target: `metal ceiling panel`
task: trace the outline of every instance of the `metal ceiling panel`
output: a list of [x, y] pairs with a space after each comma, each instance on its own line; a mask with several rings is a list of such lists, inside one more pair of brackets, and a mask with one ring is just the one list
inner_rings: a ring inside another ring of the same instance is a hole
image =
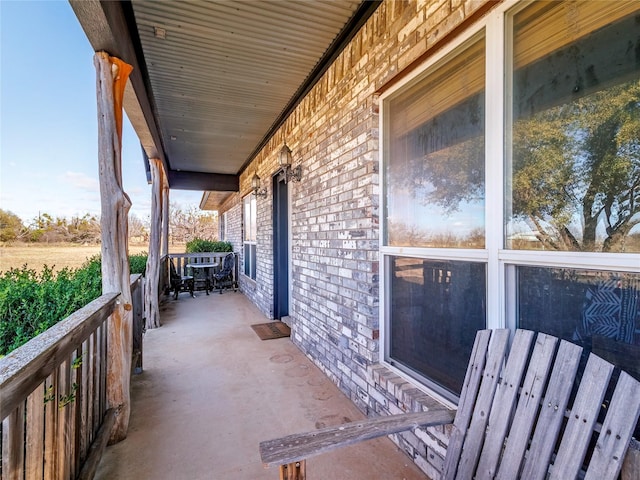
[[180, 2], [133, 0], [132, 5], [147, 72], [152, 100], [170, 170], [208, 173], [237, 174], [270, 130], [280, 115], [361, 4], [361, 0], [313, 1], [200, 1]]

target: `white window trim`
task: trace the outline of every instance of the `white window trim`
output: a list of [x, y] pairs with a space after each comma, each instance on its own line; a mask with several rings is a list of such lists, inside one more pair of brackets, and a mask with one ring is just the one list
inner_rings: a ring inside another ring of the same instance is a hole
[[[245, 278], [253, 282], [257, 281], [257, 219], [256, 222], [256, 238], [253, 240], [246, 240], [247, 233], [246, 232], [247, 228], [246, 207], [245, 203], [248, 198], [250, 203], [254, 199], [253, 193], [243, 197], [242, 208], [242, 229], [243, 227], [242, 235], [243, 257], [243, 263], [241, 273]], [[255, 257], [253, 260], [255, 264], [256, 278], [253, 278], [245, 273], [246, 264], [247, 260], [245, 253], [245, 245], [254, 245], [256, 250]], [[255, 208], [257, 209], [257, 200], [255, 203]], [[251, 219], [249, 218], [248, 222], [250, 223]], [[257, 211], [256, 212], [255, 212], [257, 217]]]
[[434, 259], [483, 262], [487, 264], [486, 320], [487, 328], [515, 328], [516, 308], [515, 270], [517, 265], [639, 272], [639, 255], [592, 252], [558, 252], [531, 250], [512, 250], [504, 248], [504, 191], [505, 165], [510, 156], [507, 134], [511, 119], [511, 110], [506, 108], [512, 97], [512, 87], [510, 79], [512, 43], [512, 19], [514, 14], [532, 2], [528, 1], [508, 0], [497, 6], [487, 15], [471, 26], [463, 34], [423, 63], [401, 81], [380, 96], [379, 139], [379, 159], [381, 207], [384, 216], [386, 183], [384, 172], [386, 118], [384, 101], [438, 66], [484, 30], [486, 55], [485, 94], [485, 142], [485, 249], [472, 250], [462, 249], [443, 249], [385, 246], [384, 242], [387, 237], [385, 218], [381, 219], [379, 240], [380, 258], [380, 363], [415, 386], [448, 406], [451, 402], [404, 371], [393, 366], [386, 360], [389, 350], [388, 325], [389, 317], [389, 258], [395, 255]]
[[224, 212], [222, 215], [223, 221], [223, 231], [222, 233], [224, 242], [225, 241], [229, 241], [228, 238], [229, 229], [228, 224], [228, 212]]

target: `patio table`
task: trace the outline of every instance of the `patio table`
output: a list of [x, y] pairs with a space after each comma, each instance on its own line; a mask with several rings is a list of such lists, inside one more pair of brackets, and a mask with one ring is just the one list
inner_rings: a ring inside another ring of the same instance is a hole
[[211, 269], [219, 266], [219, 263], [216, 262], [212, 263], [190, 263], [185, 266], [194, 270], [194, 275], [194, 279], [197, 279], [200, 275], [195, 274], [198, 270], [199, 271], [203, 272], [205, 283], [205, 287], [206, 295], [209, 295], [209, 293], [212, 289], [211, 277], [210, 273]]

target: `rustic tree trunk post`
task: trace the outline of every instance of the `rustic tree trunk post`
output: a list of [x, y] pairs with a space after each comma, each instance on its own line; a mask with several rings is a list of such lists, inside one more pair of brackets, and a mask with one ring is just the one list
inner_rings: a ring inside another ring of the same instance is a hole
[[145, 299], [146, 323], [146, 328], [151, 329], [161, 327], [159, 311], [158, 292], [159, 292], [160, 262], [159, 254], [161, 246], [162, 212], [163, 208], [162, 201], [162, 190], [164, 182], [164, 176], [163, 167], [161, 161], [155, 157], [149, 160], [152, 182], [152, 196], [149, 253], [146, 268]]
[[125, 86], [132, 67], [119, 59], [110, 56], [104, 52], [97, 52], [94, 56], [94, 63], [97, 74], [97, 92], [98, 112], [99, 172], [101, 199], [102, 259], [102, 293], [120, 292], [121, 296], [108, 323], [107, 398], [108, 408], [113, 408], [116, 412], [116, 420], [110, 436], [110, 443], [116, 443], [126, 438], [130, 412], [130, 377], [132, 350], [132, 325], [133, 317], [130, 284], [130, 270], [128, 254], [128, 212], [132, 203], [122, 187], [121, 147], [122, 127], [122, 100]]
[[161, 253], [163, 257], [167, 256], [169, 253], [169, 217], [170, 209], [169, 196], [170, 194], [168, 181], [165, 174], [162, 189], [162, 246]]

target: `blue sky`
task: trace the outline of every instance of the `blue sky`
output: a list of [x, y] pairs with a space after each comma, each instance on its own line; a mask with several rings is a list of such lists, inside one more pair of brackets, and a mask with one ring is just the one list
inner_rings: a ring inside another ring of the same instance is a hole
[[[100, 200], [98, 179], [95, 74], [93, 63], [93, 51], [67, 1], [22, 1], [0, 0], [0, 209], [12, 211], [26, 222], [45, 212], [58, 217], [100, 213]], [[133, 202], [131, 212], [144, 220], [149, 218], [151, 187], [147, 184], [139, 141], [125, 115], [122, 158], [124, 187]], [[185, 209], [198, 204], [203, 192], [171, 190], [171, 200]]]

